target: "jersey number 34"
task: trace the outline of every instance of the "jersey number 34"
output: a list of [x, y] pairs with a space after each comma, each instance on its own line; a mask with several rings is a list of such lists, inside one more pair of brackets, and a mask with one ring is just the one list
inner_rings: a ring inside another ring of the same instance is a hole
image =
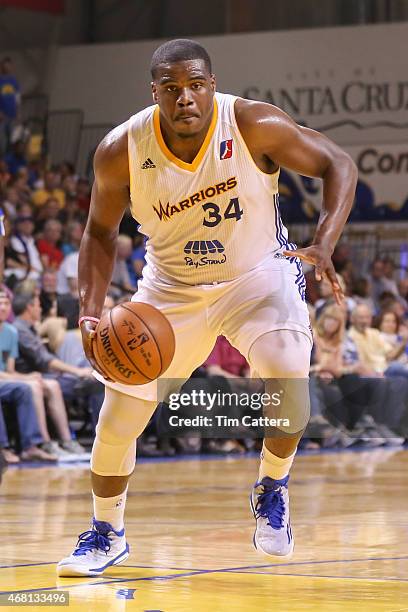
[[218, 225], [223, 219], [234, 219], [239, 222], [243, 214], [243, 210], [239, 206], [239, 198], [232, 198], [223, 214], [220, 208], [216, 203], [208, 202], [202, 205], [204, 212], [208, 213], [203, 220], [203, 225], [207, 227], [214, 227]]

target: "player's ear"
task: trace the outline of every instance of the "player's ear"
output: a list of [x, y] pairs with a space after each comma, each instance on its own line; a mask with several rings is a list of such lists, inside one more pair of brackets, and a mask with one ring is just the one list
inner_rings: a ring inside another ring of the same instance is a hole
[[210, 85], [213, 92], [217, 91], [216, 90], [216, 78], [215, 74], [211, 74], [210, 79]]
[[157, 88], [156, 85], [154, 81], [152, 81], [151, 84], [152, 94], [153, 100], [155, 103], [159, 103], [158, 102]]

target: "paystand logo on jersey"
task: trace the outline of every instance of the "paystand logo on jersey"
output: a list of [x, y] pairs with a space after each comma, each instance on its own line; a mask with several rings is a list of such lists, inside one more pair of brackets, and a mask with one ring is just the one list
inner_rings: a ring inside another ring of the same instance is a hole
[[227, 139], [229, 140], [222, 141], [220, 144], [220, 159], [223, 160], [228, 159], [232, 157], [233, 149], [233, 139]]
[[191, 266], [195, 268], [206, 266], [217, 265], [225, 263], [227, 259], [224, 246], [217, 240], [192, 240], [187, 242], [184, 248], [184, 252], [188, 255], [191, 255], [184, 258], [186, 266]]

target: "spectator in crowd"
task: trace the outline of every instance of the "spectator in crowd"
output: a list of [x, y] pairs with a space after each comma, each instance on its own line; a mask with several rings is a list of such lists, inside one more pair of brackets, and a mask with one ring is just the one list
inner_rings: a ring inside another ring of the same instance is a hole
[[395, 263], [393, 259], [387, 257], [383, 259], [384, 281], [386, 288], [386, 290], [396, 296], [398, 296], [398, 290], [397, 283], [395, 277]]
[[[9, 403], [12, 409], [16, 409], [20, 436], [20, 443], [22, 450], [21, 458], [25, 460], [32, 460], [55, 461], [58, 457], [49, 449], [43, 449], [39, 446], [44, 440], [39, 424], [35, 401], [34, 388], [38, 382], [38, 375], [30, 374], [25, 377], [17, 375], [14, 371], [14, 362], [18, 355], [18, 334], [16, 329], [6, 322], [10, 309], [10, 303], [8, 295], [0, 291], [0, 404]], [[5, 458], [8, 462], [17, 463], [20, 459], [9, 446], [7, 432], [1, 405], [0, 408], [0, 447]]]
[[28, 172], [27, 168], [21, 167], [18, 171], [13, 181], [13, 185], [18, 192], [19, 202], [23, 204], [23, 203], [31, 205], [31, 189], [28, 183]]
[[58, 201], [54, 198], [49, 198], [44, 204], [36, 213], [36, 232], [42, 232], [44, 228], [46, 222], [50, 220], [60, 220], [61, 209]]
[[[216, 388], [220, 386], [230, 392], [237, 393], [245, 392], [250, 393], [255, 391], [259, 392], [264, 391], [257, 385], [257, 381], [249, 379], [250, 372], [248, 363], [238, 350], [233, 347], [224, 336], [219, 336], [211, 353], [204, 364], [206, 373], [210, 380], [214, 380]], [[221, 452], [225, 453], [245, 451], [246, 447], [236, 440], [208, 440], [207, 450], [214, 452]], [[251, 441], [246, 439], [243, 443], [248, 443]], [[237, 415], [242, 418], [242, 413]]]
[[367, 305], [369, 309], [373, 312], [375, 311], [375, 306], [373, 298], [371, 297], [372, 293], [371, 283], [369, 279], [364, 277], [358, 277], [354, 283], [353, 289], [353, 293], [352, 297], [356, 305], [361, 304]]
[[[317, 322], [315, 330], [315, 343], [313, 372], [319, 379], [327, 391], [327, 411], [337, 423], [341, 424], [347, 428], [349, 437], [362, 441], [370, 446], [377, 446], [386, 443], [401, 444], [404, 440], [389, 429], [386, 424], [385, 402], [389, 389], [387, 383], [382, 379], [369, 378], [373, 373], [369, 366], [360, 359], [353, 344], [352, 349], [350, 337], [346, 338], [345, 329], [345, 319], [343, 310], [336, 305], [331, 305], [324, 310]], [[332, 401], [327, 385], [336, 386], [341, 392], [341, 400]], [[373, 414], [383, 416], [379, 422], [373, 418]], [[354, 358], [350, 359], [350, 350], [354, 350]]]
[[401, 279], [398, 283], [398, 298], [404, 310], [405, 315], [408, 315], [408, 277]]
[[61, 209], [65, 207], [65, 193], [60, 187], [60, 180], [58, 174], [51, 170], [45, 172], [43, 187], [36, 189], [33, 194], [32, 200], [36, 207], [40, 207], [44, 205], [49, 198], [53, 198], [57, 200]]
[[133, 239], [133, 248], [129, 262], [129, 274], [132, 284], [136, 286], [137, 280], [141, 278], [143, 269], [146, 263], [145, 259], [146, 251], [145, 242], [145, 238], [141, 233], [136, 233]]
[[[10, 246], [13, 251], [21, 256], [21, 259], [24, 263], [28, 272], [28, 277], [39, 281], [43, 268], [40, 255], [36, 246], [33, 234], [35, 226], [32, 214], [21, 214], [20, 210], [15, 223], [15, 231], [10, 240]], [[27, 273], [15, 268], [14, 273], [19, 280], [25, 278]]]
[[48, 270], [43, 273], [41, 281], [41, 288], [39, 296], [40, 298], [41, 309], [43, 317], [53, 316], [57, 316], [57, 272], [54, 270]]
[[133, 294], [136, 290], [135, 286], [132, 285], [128, 270], [127, 263], [132, 253], [132, 241], [130, 237], [124, 234], [119, 234], [117, 245], [117, 255], [113, 271], [110, 292], [117, 298], [124, 296], [127, 294]]
[[66, 227], [65, 238], [61, 247], [61, 249], [65, 257], [70, 254], [78, 252], [82, 238], [83, 232], [83, 226], [81, 222], [74, 220], [70, 221]]
[[399, 298], [389, 292], [384, 292], [380, 297], [379, 303], [380, 307], [380, 312], [387, 310], [395, 313], [399, 321], [402, 323], [406, 317], [406, 312], [402, 303]]
[[83, 226], [86, 222], [87, 214], [80, 210], [77, 199], [76, 195], [66, 195], [66, 201], [64, 209], [60, 211], [59, 218], [64, 225], [74, 222], [80, 222]]
[[70, 294], [77, 299], [78, 293], [78, 268], [79, 252], [74, 252], [67, 256], [62, 263], [58, 271], [57, 292], [60, 295], [65, 295]]
[[73, 164], [68, 161], [64, 161], [59, 164], [58, 170], [62, 182], [68, 177], [72, 178], [76, 180], [75, 172], [75, 168]]
[[90, 203], [90, 189], [89, 182], [86, 178], [82, 177], [77, 180], [77, 188], [76, 195], [79, 209], [87, 215], [89, 211]]
[[[394, 279], [389, 278], [389, 275], [394, 272], [393, 263], [388, 258], [386, 261], [386, 266], [383, 259], [378, 258], [373, 261], [371, 268], [371, 279], [372, 297], [377, 311], [380, 311], [380, 299], [383, 293], [388, 293], [395, 296], [398, 295], [396, 284]], [[387, 270], [388, 277], [385, 275]]]
[[11, 222], [13, 222], [17, 215], [17, 206], [19, 202], [19, 198], [17, 188], [10, 186], [5, 189], [5, 196], [2, 205], [5, 213], [8, 217]]
[[64, 255], [62, 251], [58, 246], [62, 235], [62, 225], [58, 220], [47, 220], [44, 225], [43, 236], [37, 242], [37, 249], [40, 254], [42, 263], [44, 269], [52, 269], [57, 270], [60, 266], [64, 258]]
[[[44, 345], [34, 326], [40, 321], [41, 313], [39, 298], [35, 296], [22, 294], [13, 299], [13, 308], [16, 316], [15, 325], [19, 333], [20, 358], [17, 362], [17, 369], [21, 372], [30, 372], [34, 371], [41, 372], [45, 379], [57, 380], [65, 398], [72, 400], [76, 398], [79, 389], [83, 390], [84, 384], [93, 383], [92, 372], [90, 366], [80, 366], [72, 365], [61, 360], [47, 349]], [[75, 439], [68, 443], [63, 440], [62, 447], [70, 452], [77, 453], [82, 453], [83, 449]], [[92, 395], [92, 389], [88, 395]]]
[[26, 143], [20, 140], [12, 144], [9, 153], [5, 156], [5, 160], [8, 166], [10, 172], [14, 177], [18, 173], [21, 168], [26, 168], [28, 164], [26, 154]]
[[365, 364], [374, 375], [382, 375], [388, 373], [389, 364], [400, 356], [405, 351], [407, 344], [407, 340], [402, 338], [395, 346], [391, 346], [382, 336], [379, 330], [372, 327], [373, 314], [365, 304], [359, 304], [354, 310], [351, 317], [352, 326], [349, 332], [349, 336], [355, 343], [362, 362]]
[[61, 179], [61, 184], [62, 188], [65, 192], [66, 198], [69, 197], [77, 199], [77, 180], [74, 175], [69, 175]]
[[[377, 326], [384, 341], [398, 353], [393, 361], [387, 366], [387, 374], [399, 375], [408, 377], [408, 327], [401, 324], [397, 315], [393, 310], [382, 312], [379, 317]], [[405, 344], [404, 350], [400, 352], [399, 348]]]
[[20, 87], [19, 83], [13, 73], [13, 65], [10, 57], [4, 57], [0, 64], [0, 111], [1, 121], [0, 128], [3, 132], [5, 137], [3, 140], [4, 144], [0, 153], [2, 156], [10, 145], [12, 128], [18, 117], [19, 109], [21, 100]]

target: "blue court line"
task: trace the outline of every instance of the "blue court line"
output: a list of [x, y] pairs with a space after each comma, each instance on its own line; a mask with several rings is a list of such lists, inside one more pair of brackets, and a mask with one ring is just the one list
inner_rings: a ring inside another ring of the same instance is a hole
[[8, 565], [4, 565], [0, 566], [0, 569], [4, 569], [22, 567], [40, 566], [47, 565], [52, 565], [56, 563], [57, 562], [40, 562], [38, 563], [20, 564]]
[[381, 578], [377, 577], [345, 576], [341, 575], [341, 576], [324, 575], [316, 574], [299, 574], [285, 573], [271, 574], [267, 572], [230, 572], [233, 574], [259, 575], [268, 576], [272, 576], [275, 578], [282, 576], [289, 577], [299, 577], [316, 578], [350, 580], [384, 582], [384, 581], [399, 582], [408, 582], [408, 579], [387, 577]]
[[5, 595], [17, 592], [21, 593], [25, 593], [41, 591], [60, 590], [64, 590], [86, 586], [95, 586], [114, 583], [135, 582], [146, 581], [169, 580], [203, 574], [214, 573], [218, 570], [203, 570], [201, 571], [194, 571], [181, 574], [173, 574], [162, 576], [154, 576], [134, 578], [117, 578], [111, 577], [109, 580], [101, 582], [85, 582], [63, 585], [57, 585], [49, 587], [30, 589], [17, 589], [10, 591], [0, 591], [0, 595]]
[[[23, 593], [48, 591], [53, 590], [64, 590], [88, 586], [93, 586], [113, 584], [167, 580], [171, 580], [200, 575], [223, 573], [223, 572], [235, 574], [246, 574], [250, 575], [255, 574], [272, 576], [266, 572], [256, 572], [252, 573], [232, 570], [240, 568], [226, 568], [223, 570], [204, 570], [187, 572], [179, 574], [172, 574], [161, 576], [153, 576], [134, 578], [135, 577], [121, 578], [117, 578], [106, 576], [104, 577], [110, 579], [100, 582], [85, 582], [71, 584], [57, 585], [49, 587], [30, 589], [18, 589], [10, 591], [0, 591], [0, 595], [8, 595], [16, 592]], [[382, 582], [386, 581], [399, 582], [408, 582], [408, 579], [388, 578], [380, 578], [344, 576], [312, 575], [313, 574], [271, 574], [276, 578], [280, 576], [291, 577], [323, 578], [328, 579], [339, 579], [360, 580]]]
[[313, 561], [291, 562], [287, 562], [285, 563], [279, 562], [271, 564], [257, 565], [242, 567], [218, 569], [213, 571], [223, 572], [236, 571], [236, 572], [244, 570], [273, 567], [288, 567], [297, 566], [326, 564], [345, 563], [363, 562], [370, 561], [408, 560], [408, 555], [403, 556], [391, 557], [375, 557], [352, 559], [330, 560], [317, 560]]
[[[182, 568], [169, 566], [125, 565], [120, 566], [124, 568], [126, 567], [134, 569], [160, 569], [181, 571], [202, 572], [236, 572], [254, 569], [260, 569], [272, 567], [285, 567], [326, 564], [363, 562], [370, 561], [406, 560], [408, 560], [408, 555], [403, 556], [387, 557], [368, 557], [353, 559], [342, 559], [316, 560], [310, 561], [288, 562], [285, 563], [279, 562], [271, 564], [260, 564], [227, 568], [223, 568], [206, 570], [201, 568]], [[36, 566], [54, 565], [58, 562], [40, 562], [38, 563], [22, 564], [6, 565], [0, 566], [1, 569]]]

